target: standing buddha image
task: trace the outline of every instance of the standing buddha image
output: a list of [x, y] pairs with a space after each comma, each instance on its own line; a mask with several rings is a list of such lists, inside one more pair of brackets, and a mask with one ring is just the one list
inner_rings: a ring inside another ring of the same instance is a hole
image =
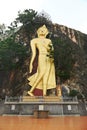
[[49, 32], [46, 26], [44, 25], [40, 27], [37, 31], [37, 33], [38, 37], [31, 40], [30, 44], [31, 48], [32, 54], [29, 67], [29, 73], [31, 73], [33, 69], [33, 63], [36, 55], [36, 51], [37, 49], [39, 53], [38, 58], [38, 64], [36, 73], [31, 76], [28, 77], [28, 79], [29, 83], [28, 83], [31, 87], [32, 88], [28, 91], [28, 95], [33, 96], [34, 96], [33, 92], [35, 88], [42, 90], [43, 90], [43, 96], [46, 96], [47, 94], [47, 90], [50, 89], [56, 88], [56, 83], [55, 72], [54, 59], [49, 57], [48, 54], [49, 56], [50, 45], [53, 50], [53, 48], [52, 41], [49, 39], [45, 37], [47, 36]]

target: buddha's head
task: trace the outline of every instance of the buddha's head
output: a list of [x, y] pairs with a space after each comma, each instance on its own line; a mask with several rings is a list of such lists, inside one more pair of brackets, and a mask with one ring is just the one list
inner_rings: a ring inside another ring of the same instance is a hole
[[37, 30], [38, 37], [46, 37], [49, 32], [46, 26], [44, 25]]

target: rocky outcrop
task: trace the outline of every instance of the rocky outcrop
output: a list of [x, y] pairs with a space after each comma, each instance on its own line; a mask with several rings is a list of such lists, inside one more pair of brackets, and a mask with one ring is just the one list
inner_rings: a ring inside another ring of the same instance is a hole
[[[63, 37], [67, 38], [67, 37], [72, 41], [74, 46], [73, 47], [75, 50], [77, 54], [78, 52], [77, 57], [77, 62], [75, 64], [73, 69], [74, 77], [70, 77], [72, 78], [68, 80], [67, 85], [71, 87], [72, 90], [73, 88], [79, 90], [86, 98], [87, 92], [87, 80], [86, 82], [87, 76], [87, 35], [77, 30], [72, 29], [62, 25], [56, 24], [54, 24], [52, 30], [52, 34], [53, 32], [54, 37], [60, 37], [65, 38]], [[78, 49], [76, 49], [77, 47], [78, 45]], [[77, 46], [74, 45], [76, 44]]]

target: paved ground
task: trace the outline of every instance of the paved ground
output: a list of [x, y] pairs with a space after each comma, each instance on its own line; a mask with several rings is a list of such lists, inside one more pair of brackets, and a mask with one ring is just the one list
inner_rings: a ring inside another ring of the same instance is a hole
[[62, 116], [56, 117], [50, 117], [46, 119], [38, 119], [33, 117], [25, 116], [0, 116], [0, 130], [87, 130], [87, 116], [68, 116], [60, 117]]

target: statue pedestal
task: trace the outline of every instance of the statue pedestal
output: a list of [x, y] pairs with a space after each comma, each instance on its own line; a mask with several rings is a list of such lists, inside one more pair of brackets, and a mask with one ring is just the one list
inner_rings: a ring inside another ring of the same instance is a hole
[[39, 102], [40, 98], [37, 96], [23, 96], [22, 99], [23, 102]]
[[8, 97], [5, 99], [4, 106], [4, 114], [8, 114], [25, 115], [29, 115], [39, 118], [47, 118], [49, 113], [49, 116], [56, 115], [79, 115], [78, 105], [78, 101], [73, 99], [71, 101], [71, 98], [64, 100], [66, 99], [62, 99], [56, 96], [43, 96], [45, 97], [41, 96], [41, 97], [39, 96], [35, 97], [37, 96], [30, 97], [32, 96], [22, 96], [24, 97], [16, 98], [12, 97]]
[[23, 96], [22, 101], [25, 102], [57, 102], [62, 101], [62, 98], [57, 96]]

